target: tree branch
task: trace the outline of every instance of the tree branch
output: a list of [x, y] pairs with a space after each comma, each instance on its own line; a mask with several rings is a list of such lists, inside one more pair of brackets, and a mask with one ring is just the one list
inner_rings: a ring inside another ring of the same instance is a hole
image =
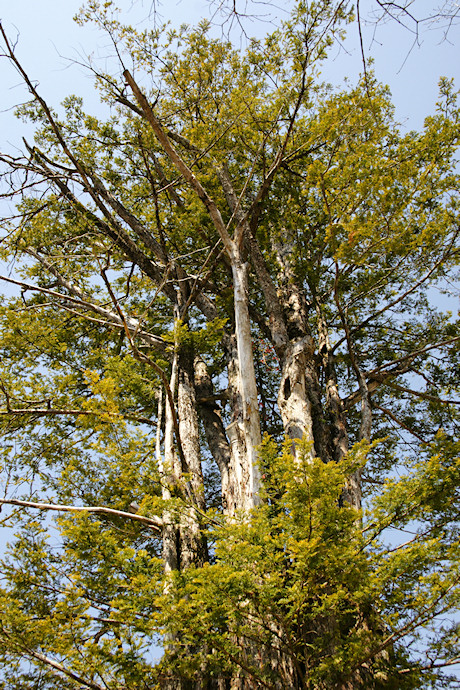
[[22, 653], [39, 661], [51, 668], [53, 672], [57, 671], [71, 679], [79, 684], [92, 690], [105, 690], [105, 688], [91, 680], [87, 680], [81, 676], [70, 670], [60, 663], [41, 653], [31, 649], [21, 642], [17, 643], [3, 628], [1, 633], [9, 640], [9, 642], [17, 645]]
[[379, 405], [374, 402], [374, 408], [380, 410], [385, 415], [391, 419], [400, 427], [406, 430], [416, 438], [422, 443], [426, 443], [426, 440], [419, 435], [419, 434], [406, 424], [400, 419], [390, 410], [384, 407]]
[[161, 532], [163, 524], [162, 518], [156, 516], [150, 517], [140, 515], [107, 507], [97, 506], [70, 506], [58, 504], [52, 504], [11, 499], [0, 499], [0, 505], [9, 505], [18, 506], [26, 508], [31, 508], [43, 511], [74, 512], [109, 515], [126, 518], [146, 525], [156, 531]]
[[154, 114], [147, 99], [141, 91], [128, 70], [125, 70], [123, 74], [154, 133], [165, 152], [188, 183], [196, 193], [207, 209], [215, 227], [221, 238], [225, 248], [231, 258], [234, 253], [234, 243], [228, 233], [220, 212], [216, 205], [194, 174], [179, 155], [163, 129], [159, 121]]
[[127, 327], [129, 331], [138, 336], [147, 344], [164, 353], [166, 352], [167, 344], [159, 337], [146, 332], [139, 329], [139, 324], [137, 320], [129, 316], [127, 321], [124, 321], [116, 314], [101, 306], [83, 299], [83, 294], [77, 287], [73, 286], [67, 281], [54, 269], [50, 265], [49, 269], [62, 285], [74, 293], [75, 297], [68, 295], [62, 294], [53, 290], [2, 276], [0, 276], [0, 280], [16, 285], [24, 289], [48, 295], [62, 301], [69, 302], [93, 311], [119, 327]]

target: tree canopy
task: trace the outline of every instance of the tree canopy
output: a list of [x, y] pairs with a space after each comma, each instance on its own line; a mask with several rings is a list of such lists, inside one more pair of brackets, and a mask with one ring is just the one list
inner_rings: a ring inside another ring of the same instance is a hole
[[2, 153], [3, 204], [15, 209], [4, 217], [0, 256], [12, 269], [0, 279], [9, 288], [0, 305], [0, 409], [3, 524], [15, 530], [1, 568], [0, 674], [2, 687], [15, 689], [292, 688], [316, 689], [456, 687], [448, 671], [459, 659], [458, 607], [460, 595], [458, 390], [459, 338], [454, 304], [459, 232], [459, 112], [453, 83], [441, 78], [438, 106], [420, 131], [403, 132], [395, 118], [389, 90], [368, 69], [358, 83], [342, 91], [321, 82], [320, 67], [335, 39], [342, 37], [353, 14], [344, 2], [296, 3], [289, 19], [237, 48], [205, 21], [194, 27], [140, 29], [122, 23], [111, 2], [87, 2], [77, 21], [97, 24], [112, 40], [120, 64], [111, 74], [91, 65], [102, 98], [111, 110], [105, 119], [85, 112], [83, 99], [71, 94], [58, 109], [45, 101], [2, 28], [4, 54], [29, 89], [30, 100], [17, 108], [18, 117], [35, 124], [35, 137], [18, 154]]

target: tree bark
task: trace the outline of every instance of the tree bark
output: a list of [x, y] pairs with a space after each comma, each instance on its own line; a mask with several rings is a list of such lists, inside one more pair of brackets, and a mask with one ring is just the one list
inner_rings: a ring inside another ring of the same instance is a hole
[[227, 500], [229, 488], [229, 469], [231, 458], [230, 446], [225, 431], [220, 409], [213, 397], [214, 392], [212, 382], [206, 364], [200, 357], [195, 357], [195, 387], [198, 400], [198, 407], [209, 449], [219, 469], [221, 480], [222, 505], [224, 512], [228, 512]]
[[282, 373], [278, 396], [278, 403], [286, 436], [293, 440], [293, 452], [295, 452], [295, 440], [305, 439], [312, 443], [311, 453], [313, 454], [314, 448], [312, 409], [307, 390], [307, 381], [305, 373], [306, 367], [306, 350], [311, 348], [311, 339], [308, 335], [290, 343], [286, 351], [281, 364]]
[[[162, 485], [162, 496], [163, 500], [167, 501], [171, 500], [172, 495], [171, 490], [178, 478], [179, 465], [174, 448], [174, 426], [172, 412], [167, 400], [165, 408], [164, 453], [164, 459], [162, 458], [158, 440], [157, 441], [158, 464]], [[178, 569], [180, 564], [178, 548], [178, 533], [176, 521], [170, 510], [165, 510], [163, 516], [163, 549], [164, 569], [166, 574]], [[170, 388], [174, 397], [177, 381], [177, 351], [173, 359], [170, 383]]]
[[328, 329], [321, 307], [315, 297], [318, 323], [319, 343], [318, 349], [322, 360], [322, 365], [325, 377], [326, 399], [325, 403], [326, 407], [327, 428], [329, 432], [329, 436], [330, 456], [333, 461], [340, 462], [345, 456], [349, 447], [345, 413], [338, 389], [336, 373]]
[[[259, 495], [260, 487], [260, 473], [257, 457], [257, 448], [261, 443], [260, 420], [258, 402], [258, 397], [253, 354], [251, 329], [248, 305], [248, 297], [247, 264], [243, 263], [239, 256], [235, 256], [232, 265], [234, 288], [235, 325], [238, 359], [238, 380], [241, 399], [241, 413], [237, 422], [239, 426], [238, 432], [244, 439], [246, 450], [242, 469], [247, 479], [241, 487], [241, 510], [248, 511], [255, 507], [260, 501]], [[235, 428], [230, 432], [234, 435]]]
[[327, 441], [324, 416], [315, 353], [315, 345], [311, 335], [308, 320], [308, 312], [304, 297], [292, 269], [291, 262], [293, 247], [289, 242], [281, 246], [277, 245], [277, 253], [279, 268], [280, 294], [283, 306], [289, 343], [281, 359], [281, 380], [278, 397], [278, 402], [286, 435], [292, 439], [305, 438], [312, 443], [312, 453], [327, 462]]
[[179, 428], [188, 474], [186, 482], [190, 484], [194, 505], [190, 505], [182, 517], [180, 527], [181, 567], [187, 567], [193, 564], [200, 567], [207, 559], [207, 551], [205, 539], [202, 533], [199, 513], [205, 511], [204, 485], [201, 464], [196, 396], [195, 395], [194, 378], [193, 353], [190, 345], [180, 345], [178, 373], [178, 408]]

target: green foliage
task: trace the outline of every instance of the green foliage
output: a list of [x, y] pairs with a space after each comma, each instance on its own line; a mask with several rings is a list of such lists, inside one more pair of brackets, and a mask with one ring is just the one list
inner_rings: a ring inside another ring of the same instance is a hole
[[[196, 27], [140, 29], [122, 24], [112, 2], [88, 2], [77, 20], [93, 22], [111, 38], [119, 56], [133, 66], [155, 114], [182, 158], [215, 203], [230, 234], [239, 225], [238, 210], [250, 227], [240, 247], [249, 266], [248, 295], [262, 431], [268, 431], [260, 450], [261, 504], [251, 515], [226, 516], [220, 488], [229, 460], [219, 461], [205, 421], [225, 433], [239, 417], [239, 395], [227, 385], [235, 373], [229, 353], [236, 339], [232, 268], [206, 206], [175, 167], [118, 76], [97, 72], [96, 80], [111, 114], [105, 120], [86, 113], [81, 98], [70, 96], [56, 113], [37, 98], [17, 109], [19, 116], [37, 125], [35, 142], [22, 159], [0, 156], [19, 197], [16, 217], [6, 220], [0, 259], [13, 262], [21, 292], [0, 302], [1, 471], [5, 500], [32, 503], [3, 509], [11, 546], [1, 564], [0, 683], [4, 688], [142, 690], [167, 687], [173, 676], [188, 684], [246, 679], [247, 687], [324, 689], [357, 687], [394, 690], [449, 686], [443, 670], [458, 659], [459, 558], [458, 323], [450, 310], [433, 302], [434, 291], [451, 292], [459, 257], [459, 112], [452, 83], [442, 78], [438, 107], [420, 132], [401, 132], [388, 91], [372, 75], [341, 92], [319, 82], [318, 68], [352, 16], [343, 4], [297, 2], [291, 17], [266, 36], [237, 49], [204, 21]], [[290, 346], [312, 340], [305, 377], [317, 375], [304, 409], [317, 407], [312, 425], [324, 425], [329, 460], [337, 437], [332, 400], [335, 385], [350, 449], [338, 463], [313, 456], [314, 443], [282, 443], [285, 433], [277, 401], [286, 353], [271, 333], [274, 315], [264, 290], [262, 264], [282, 305]], [[207, 563], [165, 573], [163, 534], [170, 528], [185, 551], [195, 525], [209, 545]], [[171, 455], [164, 416], [171, 397], [178, 410], [174, 368], [190, 388], [201, 423], [191, 441], [183, 430], [190, 419], [179, 418]], [[355, 371], [363, 372], [371, 401], [373, 430], [369, 441], [361, 440], [361, 383]], [[344, 489], [361, 477], [365, 506], [360, 513], [346, 504]], [[177, 444], [180, 433], [201, 464], [205, 479], [185, 465]], [[297, 303], [305, 310], [307, 327], [300, 337], [293, 322]], [[230, 178], [238, 202], [235, 210], [221, 181], [223, 173]], [[210, 380], [194, 380], [196, 361], [205, 362]], [[191, 504], [192, 489], [209, 504]]]
[[[241, 673], [259, 687], [277, 687], [286, 669], [294, 668], [304, 688], [331, 688], [349, 682], [365, 682], [368, 688], [406, 688], [439, 687], [434, 661], [449, 657], [458, 640], [456, 623], [446, 628], [447, 617], [458, 609], [460, 593], [458, 530], [459, 499], [458, 490], [459, 445], [441, 434], [408, 475], [390, 481], [366, 511], [364, 525], [354, 509], [341, 505], [341, 493], [349, 475], [365, 465], [372, 448], [359, 443], [341, 464], [326, 464], [310, 458], [308, 443], [295, 461], [288, 443], [281, 449], [267, 436], [260, 453], [263, 476], [263, 502], [250, 518], [226, 519], [212, 511], [207, 517], [208, 535], [213, 546], [211, 563], [165, 576], [146, 533], [115, 518], [102, 521], [87, 516], [58, 518], [62, 546], [54, 547], [46, 524], [30, 520], [3, 567], [10, 584], [2, 593], [2, 641], [5, 663], [26, 651], [51, 648], [84, 677], [112, 677], [135, 688], [162, 682], [172, 673], [189, 680], [204, 672], [215, 678]], [[162, 639], [166, 650], [160, 664], [148, 663], [149, 645]], [[182, 512], [188, 507], [174, 498], [168, 510]], [[411, 530], [409, 540], [395, 542], [391, 530], [404, 534]], [[424, 658], [412, 653], [422, 641], [425, 646]], [[256, 665], [247, 649], [256, 649]], [[54, 687], [51, 675], [47, 687]]]
[[[460, 580], [458, 569], [458, 504], [458, 446], [440, 435], [436, 447], [427, 449], [427, 455], [408, 476], [391, 480], [366, 512], [363, 524], [354, 510], [340, 505], [343, 487], [351, 473], [364, 465], [371, 449], [359, 443], [341, 464], [326, 464], [310, 458], [307, 445], [296, 463], [287, 444], [281, 453], [275, 443], [266, 437], [261, 454], [264, 476], [264, 504], [253, 513], [250, 523], [246, 519], [211, 522], [210, 534], [215, 545], [213, 564], [176, 574], [168, 585], [162, 608], [167, 630], [178, 643], [168, 646], [160, 668], [173, 669], [185, 678], [192, 678], [205, 667], [215, 677], [241, 670], [259, 687], [273, 687], [290, 681], [282, 674], [293, 665], [304, 688], [346, 687], [346, 683], [365, 682], [368, 688], [412, 688], [437, 687], [436, 662], [449, 652], [431, 633], [439, 632], [455, 646], [457, 638], [457, 623], [446, 629], [447, 617], [459, 608]], [[422, 640], [426, 644], [425, 659], [409, 658]], [[408, 541], [395, 540], [393, 529], [404, 535], [409, 527], [412, 535]], [[252, 646], [257, 651], [255, 663], [246, 650]]]

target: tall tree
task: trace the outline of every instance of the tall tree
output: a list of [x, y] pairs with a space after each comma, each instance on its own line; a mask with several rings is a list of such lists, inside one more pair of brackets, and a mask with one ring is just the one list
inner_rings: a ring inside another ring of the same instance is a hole
[[[342, 93], [320, 83], [318, 68], [351, 16], [344, 3], [324, 2], [297, 5], [288, 21], [242, 50], [212, 36], [210, 25], [140, 32], [119, 22], [110, 3], [89, 2], [78, 20], [94, 22], [110, 35], [121, 65], [117, 74], [92, 71], [112, 114], [104, 120], [85, 113], [82, 99], [69, 97], [58, 114], [43, 98], [2, 29], [5, 54], [27, 85], [31, 98], [17, 113], [36, 124], [36, 135], [20, 155], [2, 154], [5, 201], [14, 200], [17, 211], [5, 220], [1, 254], [15, 269], [1, 279], [21, 293], [3, 300], [1, 348], [3, 503], [15, 507], [4, 520], [17, 531], [3, 569], [0, 663], [7, 687], [72, 688], [415, 688], [445, 682], [442, 669], [458, 660], [458, 630], [453, 616], [459, 600], [458, 483], [458, 336], [453, 315], [439, 307], [436, 291], [450, 292], [458, 256], [459, 205], [456, 157], [460, 119], [452, 84], [442, 79], [438, 109], [421, 132], [400, 133], [387, 90], [367, 73], [363, 82]], [[152, 662], [153, 644], [165, 646], [161, 663]], [[405, 538], [388, 542], [390, 531], [401, 530]]]

